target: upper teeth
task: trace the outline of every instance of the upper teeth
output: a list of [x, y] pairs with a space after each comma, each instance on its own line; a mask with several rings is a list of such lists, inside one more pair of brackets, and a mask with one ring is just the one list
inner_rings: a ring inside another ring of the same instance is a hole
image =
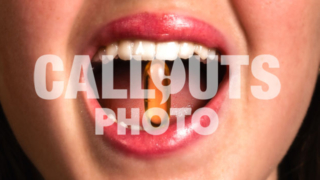
[[207, 47], [189, 42], [178, 42], [174, 41], [168, 42], [161, 42], [157, 43], [149, 41], [140, 40], [132, 41], [124, 40], [117, 43], [113, 43], [105, 47], [100, 48], [99, 50], [93, 58], [93, 61], [102, 61], [102, 55], [111, 55], [114, 57], [118, 56], [121, 60], [129, 60], [135, 55], [140, 55], [142, 60], [154, 60], [155, 58], [159, 60], [174, 60], [178, 57], [183, 59], [187, 59], [191, 57], [194, 53], [200, 56], [201, 59], [204, 60], [211, 56], [216, 55], [216, 49], [208, 49]]

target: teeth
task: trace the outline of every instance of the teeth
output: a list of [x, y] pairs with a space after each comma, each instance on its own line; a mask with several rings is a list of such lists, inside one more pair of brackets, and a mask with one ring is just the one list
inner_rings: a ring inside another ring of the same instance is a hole
[[125, 128], [128, 128], [128, 125], [125, 123], [123, 122], [121, 122], [118, 124]]
[[195, 48], [195, 53], [199, 55], [202, 60], [205, 60], [208, 56], [209, 51], [208, 48], [205, 47], [200, 45], [197, 45]]
[[156, 45], [155, 43], [148, 41], [136, 41], [134, 42], [133, 51], [133, 55], [141, 55], [141, 60], [153, 60], [155, 55]]
[[[125, 128], [129, 128], [135, 130], [144, 130], [142, 129], [144, 128], [139, 125], [130, 125], [130, 126], [128, 125], [124, 122], [119, 122], [119, 125]], [[115, 117], [116, 116], [111, 115], [113, 114], [109, 114], [107, 115], [109, 119], [110, 119], [116, 123], [118, 123], [118, 122]]]
[[141, 126], [137, 125], [131, 125], [130, 128], [134, 130], [142, 130], [143, 128]]
[[102, 55], [112, 55], [115, 59], [119, 58], [123, 60], [130, 60], [132, 57], [132, 55], [140, 55], [142, 60], [154, 60], [155, 58], [159, 60], [168, 60], [173, 61], [179, 57], [182, 59], [186, 59], [190, 58], [194, 54], [200, 55], [201, 62], [206, 63], [207, 59], [210, 60], [218, 60], [213, 58], [216, 53], [216, 49], [208, 49], [207, 47], [189, 42], [178, 42], [174, 41], [170, 42], [163, 42], [157, 43], [149, 41], [144, 41], [138, 40], [134, 41], [124, 40], [117, 43], [111, 44], [104, 48], [100, 48], [96, 54], [93, 58], [93, 61], [102, 61]]
[[103, 61], [102, 60], [102, 55], [106, 55], [106, 48], [104, 47], [100, 47], [102, 48], [99, 48], [98, 52], [95, 54], [92, 61], [95, 62]]
[[111, 56], [116, 57], [118, 53], [118, 45], [115, 43], [111, 44], [106, 47], [106, 55], [113, 55]]
[[119, 43], [119, 47], [118, 54], [119, 58], [123, 60], [130, 60], [132, 55], [133, 43], [130, 41], [122, 41]]
[[212, 49], [210, 50], [209, 50], [208, 54], [207, 61], [218, 60], [216, 57], [216, 50]]
[[115, 122], [117, 122], [116, 118], [114, 118], [116, 117], [111, 114], [106, 115], [108, 116], [108, 118]]
[[187, 59], [191, 57], [194, 53], [195, 47], [193, 43], [183, 42], [179, 44], [181, 45], [180, 46], [179, 57], [183, 59]]
[[167, 42], [163, 43], [159, 43], [157, 44], [156, 59], [161, 60], [174, 60], [178, 57], [179, 47], [179, 43], [177, 42]]

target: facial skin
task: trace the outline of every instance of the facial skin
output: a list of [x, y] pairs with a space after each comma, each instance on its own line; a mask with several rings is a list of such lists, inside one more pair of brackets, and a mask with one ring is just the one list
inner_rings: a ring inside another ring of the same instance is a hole
[[[309, 105], [318, 71], [320, 56], [320, 31], [320, 15], [318, 11], [320, 4], [319, 0], [297, 0], [291, 1], [259, 0], [228, 1], [224, 0], [211, 1], [179, 0], [175, 1], [163, 0], [107, 0], [103, 1], [93, 0], [89, 1], [83, 0], [65, 1], [61, 0], [37, 1], [19, 1], [1, 1], [0, 6], [0, 93], [1, 104], [17, 139], [27, 155], [46, 179], [181, 179], [276, 179], [276, 169], [292, 142], [301, 124]], [[241, 77], [241, 100], [229, 100], [222, 105], [219, 127], [215, 133], [198, 141], [192, 145], [159, 158], [145, 159], [126, 155], [105, 144], [100, 136], [95, 136], [93, 126], [85, 109], [83, 99], [68, 100], [61, 97], [55, 100], [44, 100], [38, 97], [34, 89], [33, 77], [35, 62], [41, 56], [47, 54], [57, 54], [64, 62], [64, 72], [56, 72], [48, 71], [47, 78], [48, 82], [55, 80], [63, 80], [67, 83], [74, 55], [79, 53], [81, 47], [87, 40], [94, 28], [118, 18], [142, 12], [174, 13], [190, 16], [206, 22], [223, 32], [235, 47], [237, 55], [250, 55], [250, 61], [259, 54], [271, 54], [279, 59], [280, 69], [264, 68], [278, 77], [281, 83], [281, 93], [273, 100], [260, 100], [254, 97], [250, 90], [250, 85], [263, 85], [266, 91], [267, 85], [253, 77], [250, 66], [243, 66]]]

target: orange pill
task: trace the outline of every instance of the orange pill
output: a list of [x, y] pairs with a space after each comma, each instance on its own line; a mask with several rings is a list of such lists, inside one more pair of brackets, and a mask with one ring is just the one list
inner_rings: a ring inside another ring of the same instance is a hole
[[[152, 125], [156, 127], [160, 125], [162, 121], [166, 121], [166, 123], [168, 123], [170, 118], [171, 96], [170, 86], [170, 79], [164, 78], [164, 75], [169, 76], [170, 72], [168, 67], [165, 63], [164, 61], [156, 60], [153, 61], [155, 62], [149, 62], [146, 66], [144, 70], [143, 76], [144, 84], [144, 89], [148, 89], [149, 90], [154, 89], [155, 91], [155, 98], [151, 98], [151, 94], [145, 94], [144, 104], [145, 110], [145, 112], [150, 109], [146, 115], [148, 120], [150, 120]], [[156, 85], [152, 79], [152, 77], [157, 78], [155, 81], [160, 81], [162, 85], [162, 89], [158, 89]], [[168, 97], [166, 101], [167, 102], [161, 103], [163, 96]], [[157, 110], [158, 108], [163, 110], [165, 111], [161, 111]], [[166, 112], [166, 114], [163, 113]]]

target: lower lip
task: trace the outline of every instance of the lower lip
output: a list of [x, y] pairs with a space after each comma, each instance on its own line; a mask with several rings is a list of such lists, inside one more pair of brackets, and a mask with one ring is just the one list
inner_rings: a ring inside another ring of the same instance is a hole
[[[178, 41], [180, 40], [189, 41], [205, 45], [210, 48], [216, 48], [224, 54], [228, 54], [228, 50], [222, 36], [217, 30], [205, 23], [192, 18], [176, 16], [177, 15], [168, 15], [144, 14], [142, 14], [124, 18], [110, 23], [97, 35], [103, 38], [94, 38], [93, 42], [98, 42], [97, 47], [107, 44], [120, 39], [149, 39], [155, 41], [168, 41], [173, 40]], [[141, 130], [139, 135], [131, 135], [131, 130], [127, 129], [126, 135], [117, 135], [117, 123], [107, 127], [104, 127], [104, 135], [106, 143], [125, 153], [143, 157], [153, 157], [175, 151], [188, 145], [203, 136], [193, 130], [198, 126], [211, 123], [209, 119], [205, 116], [201, 118], [200, 123], [195, 124], [191, 123], [191, 118], [190, 116], [185, 119], [185, 127], [177, 129], [177, 124], [171, 124], [165, 133], [158, 135], [153, 135]], [[228, 88], [228, 76], [226, 75], [224, 79], [219, 85], [219, 89], [215, 97], [211, 99], [205, 107], [210, 108], [220, 115], [219, 111], [221, 106], [225, 99]], [[89, 111], [94, 123], [95, 121], [95, 112], [96, 108], [102, 108], [98, 101], [95, 99], [87, 99], [85, 94], [82, 95], [86, 100]], [[144, 24], [149, 21], [148, 25]], [[163, 17], [167, 17], [167, 19], [163, 19]]]
[[[191, 123], [191, 115], [185, 119], [185, 127], [182, 129], [177, 129], [177, 124], [171, 124], [168, 128], [163, 134], [159, 135], [152, 135], [144, 131], [140, 131], [140, 135], [131, 135], [131, 130], [127, 129], [126, 131], [126, 135], [117, 135], [117, 123], [107, 127], [104, 127], [104, 135], [106, 142], [121, 151], [125, 153], [131, 154], [146, 158], [149, 157], [155, 157], [155, 156], [171, 152], [184, 147], [189, 144], [193, 142], [197, 139], [203, 136], [194, 131], [198, 126], [203, 125], [208, 125], [211, 121], [205, 116], [201, 117], [200, 123], [194, 124]], [[226, 76], [223, 81], [219, 85], [219, 89], [215, 97], [211, 99], [205, 107], [210, 108], [215, 111], [218, 115], [218, 118], [220, 114], [219, 111], [221, 106], [225, 99], [227, 93], [228, 87], [228, 77]], [[88, 106], [89, 111], [92, 118], [93, 122], [95, 122], [95, 112], [96, 108], [102, 108], [98, 101], [95, 99], [86, 99]]]

